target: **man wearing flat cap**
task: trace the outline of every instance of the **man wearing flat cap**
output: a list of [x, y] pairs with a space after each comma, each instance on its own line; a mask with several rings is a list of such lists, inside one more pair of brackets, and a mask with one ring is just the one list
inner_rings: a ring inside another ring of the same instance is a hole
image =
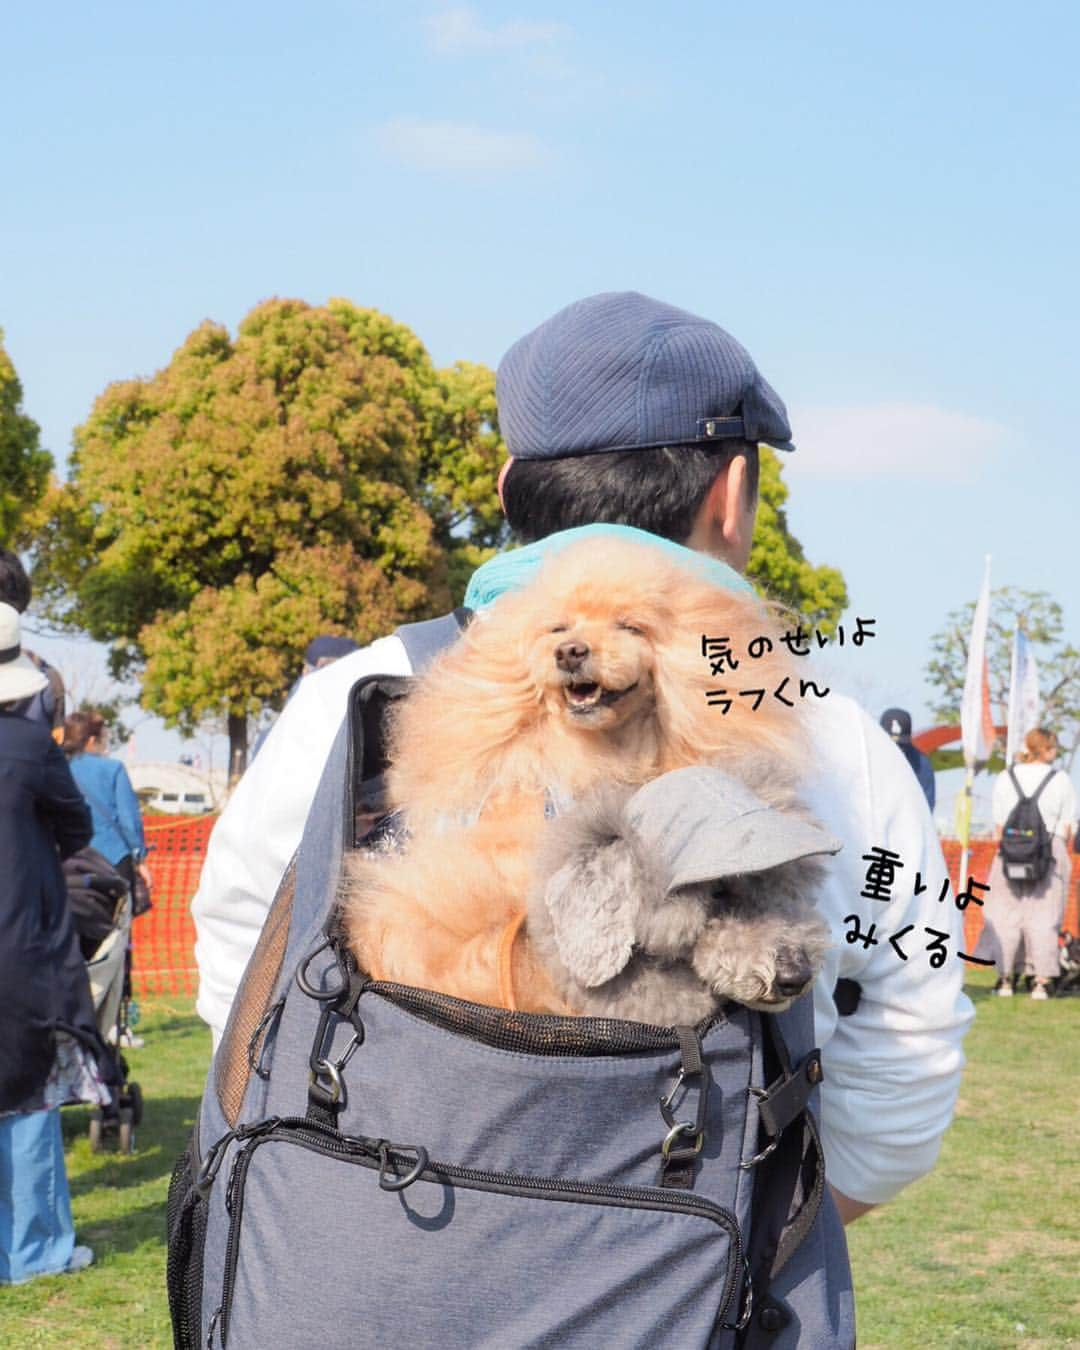
[[[622, 526], [671, 551], [695, 550], [727, 565], [725, 584], [743, 588], [757, 510], [758, 444], [794, 450], [785, 406], [742, 346], [717, 324], [635, 292], [594, 295], [560, 311], [511, 347], [498, 369], [499, 424], [511, 456], [500, 477], [500, 497], [520, 548], [486, 563], [470, 581], [465, 604], [478, 609], [528, 581], [545, 557], [587, 527]], [[934, 970], [926, 960], [899, 960], [886, 943], [871, 947], [845, 940], [845, 917], [856, 913], [862, 932], [886, 919], [882, 904], [863, 897], [867, 850], [877, 845], [902, 856], [907, 875], [945, 877], [947, 872], [916, 781], [881, 729], [855, 703], [835, 693], [805, 706], [813, 748], [803, 796], [816, 817], [844, 846], [819, 905], [834, 937], [813, 1001], [825, 1075], [820, 1107], [828, 1177], [845, 1221], [888, 1199], [932, 1167], [954, 1106], [963, 1059], [960, 1042], [972, 1016], [958, 959]], [[198, 927], [199, 1009], [219, 1037], [246, 958], [300, 835], [327, 754], [345, 712], [348, 691], [361, 676], [411, 674], [402, 641], [390, 635], [306, 679], [234, 795], [215, 832], [193, 909]], [[939, 905], [899, 887], [888, 909], [888, 930], [949, 924]], [[838, 982], [862, 990], [840, 1017], [832, 993]]]

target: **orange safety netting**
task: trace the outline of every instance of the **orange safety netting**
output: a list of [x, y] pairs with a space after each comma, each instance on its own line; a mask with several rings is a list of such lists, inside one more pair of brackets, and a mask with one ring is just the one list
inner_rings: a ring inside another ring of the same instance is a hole
[[[133, 981], [137, 994], [194, 994], [197, 990], [197, 974], [194, 958], [194, 928], [189, 905], [196, 890], [211, 831], [217, 816], [196, 817], [150, 818], [144, 821], [147, 841], [154, 848], [148, 860], [153, 876], [153, 910], [135, 922], [133, 932], [134, 948]], [[976, 840], [971, 845], [968, 874], [979, 882], [987, 883], [996, 845], [990, 840]], [[1065, 927], [1073, 933], [1080, 933], [1080, 855], [1073, 854]], [[965, 910], [965, 951], [973, 953], [983, 926], [982, 908], [970, 903]], [[958, 873], [962, 846], [955, 840], [941, 841], [955, 894], [959, 894]]]
[[189, 905], [196, 891], [209, 837], [217, 816], [193, 816], [143, 818], [147, 845], [151, 850], [147, 861], [153, 877], [152, 909], [133, 924], [133, 984], [136, 994], [196, 994], [197, 974], [194, 957], [195, 932]]
[[[962, 880], [965, 887], [969, 877], [985, 885], [989, 882], [989, 875], [996, 849], [996, 842], [991, 840], [974, 840], [971, 845], [967, 871], [969, 875]], [[1076, 935], [1080, 930], [1080, 855], [1070, 854], [1071, 872], [1063, 927]], [[968, 904], [965, 910], [965, 952], [973, 954], [983, 927], [983, 911], [977, 904]], [[942, 840], [942, 846], [952, 883], [954, 896], [960, 894], [961, 888], [958, 874], [961, 858], [961, 844], [955, 840]], [[986, 892], [975, 891], [977, 896], [984, 899]]]

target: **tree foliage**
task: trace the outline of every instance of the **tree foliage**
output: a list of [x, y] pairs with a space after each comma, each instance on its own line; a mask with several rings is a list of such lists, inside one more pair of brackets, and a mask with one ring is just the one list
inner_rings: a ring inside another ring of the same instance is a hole
[[[987, 638], [987, 654], [991, 701], [996, 723], [1003, 724], [1006, 718], [1014, 631], [1022, 623], [1038, 663], [1041, 701], [1040, 723], [1056, 732], [1070, 762], [1080, 742], [1080, 650], [1063, 640], [1064, 625], [1061, 606], [1045, 592], [1006, 587], [992, 591]], [[939, 695], [931, 712], [944, 722], [959, 723], [971, 628], [976, 604], [972, 602], [948, 614], [943, 628], [931, 639], [931, 658], [926, 668], [926, 678]]]
[[35, 580], [49, 616], [111, 644], [114, 673], [141, 666], [143, 705], [189, 733], [209, 713], [241, 718], [280, 701], [301, 668], [304, 645], [317, 633], [342, 633], [365, 643], [400, 623], [446, 610], [452, 602], [452, 580], [483, 558], [502, 537], [493, 502], [498, 467], [505, 454], [493, 422], [494, 378], [485, 368], [463, 364], [437, 371], [415, 333], [384, 315], [338, 299], [323, 307], [276, 299], [258, 306], [243, 321], [234, 340], [223, 326], [207, 321], [192, 333], [158, 375], [110, 384], [76, 433], [69, 482], [50, 491], [38, 541]]
[[0, 328], [0, 547], [23, 543], [21, 528], [24, 518], [45, 492], [53, 459], [48, 451], [40, 447], [40, 428], [22, 409], [23, 390], [12, 362], [3, 345], [3, 330]]
[[828, 565], [813, 565], [806, 558], [801, 544], [790, 532], [784, 507], [790, 492], [781, 476], [781, 468], [777, 454], [763, 445], [760, 452], [760, 476], [758, 513], [747, 573], [771, 598], [788, 606], [824, 632], [831, 632], [848, 602], [847, 589], [841, 571]]

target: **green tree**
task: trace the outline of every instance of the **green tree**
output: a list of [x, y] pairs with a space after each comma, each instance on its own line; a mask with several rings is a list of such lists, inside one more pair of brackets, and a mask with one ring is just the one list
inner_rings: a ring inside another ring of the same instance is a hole
[[24, 542], [21, 531], [23, 519], [45, 493], [53, 460], [48, 451], [39, 447], [40, 431], [37, 423], [22, 411], [23, 390], [12, 362], [3, 345], [3, 330], [0, 328], [0, 547]]
[[[1064, 626], [1061, 605], [1045, 592], [1006, 587], [992, 590], [987, 639], [987, 656], [991, 702], [998, 725], [1006, 719], [1014, 631], [1021, 624], [1030, 642], [1039, 667], [1041, 703], [1040, 723], [1056, 732], [1070, 765], [1080, 742], [1080, 650], [1063, 640]], [[946, 723], [959, 723], [971, 628], [975, 607], [973, 602], [949, 613], [942, 628], [931, 639], [931, 658], [926, 668], [927, 681], [938, 692], [933, 714]]]
[[495, 428], [493, 374], [468, 364], [437, 371], [416, 335], [386, 316], [337, 299], [324, 307], [273, 299], [245, 317], [234, 340], [223, 326], [207, 322], [194, 331], [158, 375], [110, 384], [76, 432], [69, 481], [50, 492], [38, 542], [35, 578], [49, 617], [110, 643], [113, 673], [142, 669], [142, 704], [190, 734], [204, 717], [224, 713], [228, 719], [231, 772], [237, 774], [246, 755], [246, 719], [266, 705], [277, 706], [299, 672], [305, 643], [318, 632], [343, 633], [365, 643], [399, 623], [446, 610], [453, 600], [453, 581], [489, 554], [503, 535], [492, 504], [503, 448]]
[[769, 597], [786, 605], [824, 632], [831, 632], [848, 602], [847, 590], [842, 573], [832, 566], [811, 564], [806, 558], [801, 544], [790, 532], [784, 507], [790, 493], [782, 478], [780, 462], [775, 452], [763, 446], [760, 453], [760, 476], [758, 513], [747, 573]]

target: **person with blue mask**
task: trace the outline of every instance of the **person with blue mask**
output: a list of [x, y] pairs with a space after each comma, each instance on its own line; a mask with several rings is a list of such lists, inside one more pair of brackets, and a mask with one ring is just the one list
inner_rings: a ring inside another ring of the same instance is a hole
[[[785, 406], [742, 345], [717, 324], [632, 291], [591, 296], [558, 312], [512, 346], [497, 369], [498, 424], [511, 454], [499, 478], [499, 496], [518, 547], [493, 559], [473, 574], [465, 604], [481, 611], [508, 591], [527, 585], [550, 553], [592, 533], [619, 533], [704, 570], [717, 585], [744, 589], [757, 509], [760, 444], [785, 453], [794, 449]], [[845, 917], [855, 910], [864, 931], [882, 918], [880, 904], [862, 898], [866, 849], [877, 846], [901, 854], [910, 876], [948, 875], [916, 781], [881, 730], [854, 702], [834, 692], [809, 708], [809, 809], [844, 845], [836, 875], [823, 890], [821, 908], [835, 935], [814, 995], [816, 1032], [823, 1058], [822, 1125], [829, 1180], [841, 1217], [848, 1222], [930, 1170], [954, 1108], [963, 1060], [961, 1041], [972, 1017], [959, 960], [933, 970], [926, 961], [873, 960], [870, 950], [844, 940]], [[246, 962], [296, 846], [354, 683], [363, 676], [412, 673], [401, 639], [389, 635], [305, 678], [217, 823], [194, 902], [200, 982], [198, 1009], [219, 1039]], [[952, 923], [960, 946], [959, 915], [943, 920], [934, 896], [895, 895], [889, 911], [895, 926]], [[841, 1018], [833, 990], [860, 985], [863, 997]]]

